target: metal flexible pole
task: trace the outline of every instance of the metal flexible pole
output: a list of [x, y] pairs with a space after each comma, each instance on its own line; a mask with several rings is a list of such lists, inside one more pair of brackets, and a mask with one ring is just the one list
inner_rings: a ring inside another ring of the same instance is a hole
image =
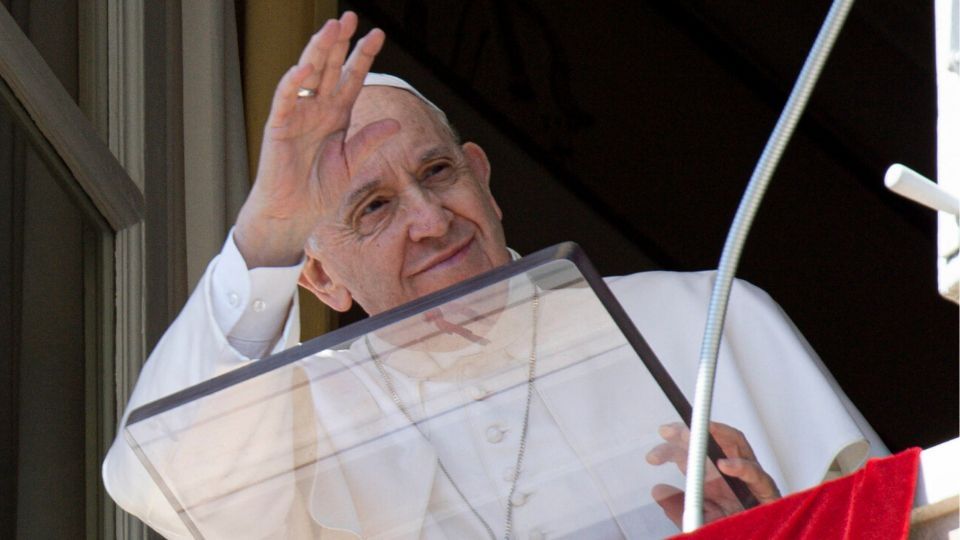
[[703, 491], [708, 430], [718, 352], [731, 286], [749, 230], [772, 175], [793, 132], [854, 0], [835, 0], [813, 45], [778, 121], [755, 168], [734, 219], [725, 242], [711, 296], [700, 356], [700, 360], [693, 407], [687, 467], [685, 506], [683, 514], [683, 532], [691, 532], [703, 524]]

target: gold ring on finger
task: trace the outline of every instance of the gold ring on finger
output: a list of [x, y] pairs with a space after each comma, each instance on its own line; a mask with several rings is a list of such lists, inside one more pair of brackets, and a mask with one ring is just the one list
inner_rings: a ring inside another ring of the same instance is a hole
[[312, 88], [308, 88], [300, 87], [296, 94], [298, 98], [311, 98], [317, 96], [317, 90]]

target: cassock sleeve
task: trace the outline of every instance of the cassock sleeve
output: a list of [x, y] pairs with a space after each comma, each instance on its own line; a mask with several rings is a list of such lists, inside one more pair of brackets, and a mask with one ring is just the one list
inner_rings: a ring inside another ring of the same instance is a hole
[[249, 363], [250, 359], [281, 351], [297, 343], [299, 328], [295, 290], [300, 267], [248, 269], [230, 235], [221, 254], [212, 261], [182, 311], [158, 343], [143, 367], [122, 419], [118, 433], [103, 464], [102, 475], [106, 489], [117, 504], [168, 538], [191, 538], [189, 532], [124, 439], [123, 431], [129, 411], [163, 397]]

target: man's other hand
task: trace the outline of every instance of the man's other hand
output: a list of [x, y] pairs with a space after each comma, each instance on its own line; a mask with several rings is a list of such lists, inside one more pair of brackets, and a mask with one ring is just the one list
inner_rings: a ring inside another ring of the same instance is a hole
[[[763, 470], [743, 433], [733, 427], [717, 422], [711, 422], [709, 431], [727, 457], [717, 461], [717, 466], [724, 474], [741, 480], [761, 504], [779, 499], [780, 493], [773, 479]], [[689, 440], [689, 429], [683, 423], [672, 423], [660, 427], [659, 433], [665, 442], [653, 448], [646, 456], [647, 462], [656, 465], [674, 463], [685, 475]], [[704, 488], [704, 524], [743, 510], [741, 504], [714, 467], [708, 463]], [[659, 484], [652, 487], [652, 496], [674, 523], [681, 527], [684, 499], [684, 492], [675, 486]]]

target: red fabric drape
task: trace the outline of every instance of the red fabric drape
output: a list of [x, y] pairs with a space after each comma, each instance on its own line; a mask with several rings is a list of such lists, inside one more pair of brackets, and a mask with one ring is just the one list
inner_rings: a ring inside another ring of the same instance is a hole
[[830, 540], [834, 539], [889, 540], [907, 538], [918, 470], [920, 448], [914, 448], [886, 458], [869, 460], [863, 468], [852, 474], [745, 512], [719, 520], [691, 533], [674, 536], [675, 540], [752, 539], [760, 540], [779, 539], [805, 539]]

